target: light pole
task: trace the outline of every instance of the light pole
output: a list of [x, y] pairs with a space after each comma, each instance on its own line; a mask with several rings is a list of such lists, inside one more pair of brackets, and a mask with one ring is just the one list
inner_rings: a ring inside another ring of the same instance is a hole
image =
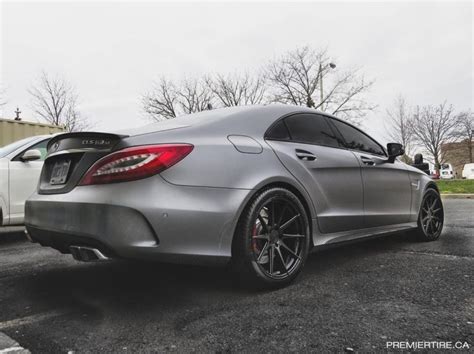
[[[323, 92], [323, 83], [322, 66], [320, 62], [319, 66], [320, 84], [320, 109], [323, 110], [323, 101], [324, 97]], [[336, 64], [331, 62], [324, 68], [329, 67], [333, 70], [336, 66]]]

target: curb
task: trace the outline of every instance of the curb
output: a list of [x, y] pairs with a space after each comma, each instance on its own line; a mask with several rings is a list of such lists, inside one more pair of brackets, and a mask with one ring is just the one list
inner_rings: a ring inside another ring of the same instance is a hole
[[30, 354], [30, 351], [22, 347], [15, 341], [4, 333], [0, 331], [0, 353], [5, 353], [26, 354]]
[[445, 199], [474, 199], [474, 194], [457, 194], [453, 193], [451, 194], [445, 193], [441, 193], [441, 197]]

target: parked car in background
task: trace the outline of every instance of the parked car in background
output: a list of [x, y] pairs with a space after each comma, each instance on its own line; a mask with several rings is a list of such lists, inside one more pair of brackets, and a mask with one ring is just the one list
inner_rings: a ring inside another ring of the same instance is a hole
[[449, 163], [444, 163], [442, 164], [441, 165], [440, 174], [440, 178], [443, 179], [455, 179], [454, 170], [451, 164]]
[[474, 179], [474, 163], [467, 163], [469, 164], [465, 164], [462, 171], [462, 178], [465, 179]]
[[433, 170], [431, 170], [430, 173], [430, 177], [435, 180], [439, 180], [440, 179], [440, 175], [439, 171]]
[[53, 135], [41, 135], [26, 138], [12, 143], [0, 148], [0, 225], [18, 225], [23, 223], [24, 217], [24, 207], [25, 201], [34, 191], [37, 186], [42, 167], [47, 151], [47, 144]]
[[398, 160], [405, 152], [401, 144], [389, 143], [386, 149], [360, 129], [330, 115], [307, 108], [287, 105], [269, 105], [216, 109], [186, 116], [115, 134], [88, 132], [62, 134], [53, 138], [48, 145], [48, 153], [36, 192], [26, 202], [25, 224], [31, 241], [55, 248], [82, 261], [105, 260], [109, 258], [135, 258], [187, 263], [207, 262], [230, 263], [236, 274], [248, 282], [263, 286], [282, 286], [292, 281], [302, 269], [310, 249], [318, 246], [398, 231], [413, 231], [414, 236], [426, 241], [436, 240], [440, 236], [443, 225], [443, 205], [436, 185], [427, 174]]

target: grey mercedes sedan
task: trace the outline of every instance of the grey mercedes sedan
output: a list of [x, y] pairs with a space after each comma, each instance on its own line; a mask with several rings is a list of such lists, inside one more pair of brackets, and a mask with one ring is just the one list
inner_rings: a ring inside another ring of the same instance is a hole
[[92, 132], [62, 134], [51, 139], [37, 191], [26, 203], [26, 226], [30, 240], [73, 255], [76, 260], [91, 261], [113, 258], [145, 259], [185, 263], [213, 263], [230, 264], [238, 276], [249, 284], [264, 287], [278, 287], [292, 282], [303, 267], [309, 252], [319, 246], [400, 231], [410, 231], [414, 237], [430, 242], [440, 236], [443, 225], [443, 207], [436, 184], [424, 173], [401, 162], [396, 158], [404, 153], [402, 145], [395, 143], [388, 144], [386, 149], [361, 130], [333, 116], [307, 108], [287, 105], [268, 105], [216, 109], [153, 124], [140, 129], [113, 134]]

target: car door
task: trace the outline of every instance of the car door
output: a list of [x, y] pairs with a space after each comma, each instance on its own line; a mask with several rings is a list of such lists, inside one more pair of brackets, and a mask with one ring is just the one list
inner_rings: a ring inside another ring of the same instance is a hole
[[408, 172], [404, 164], [397, 160], [393, 163], [388, 163], [386, 153], [380, 144], [364, 133], [356, 128], [346, 123], [336, 119], [331, 118], [330, 121], [336, 128], [344, 140], [347, 148], [351, 150], [360, 163], [363, 183], [364, 195], [364, 223], [365, 227], [373, 227], [398, 224], [408, 222], [410, 218], [411, 208], [411, 184]]
[[341, 146], [325, 117], [316, 114], [306, 113], [300, 113], [283, 118], [271, 127], [266, 135], [266, 139], [288, 171], [303, 185], [311, 196], [316, 209], [319, 228], [322, 233], [330, 233], [363, 228], [363, 196], [360, 166], [355, 156], [349, 151]]
[[[18, 153], [9, 163], [9, 193], [10, 215], [10, 224], [20, 224], [23, 222], [24, 214], [24, 205], [26, 200], [36, 189], [43, 164], [47, 151], [47, 143], [50, 139], [45, 139]], [[41, 159], [32, 161], [22, 161], [21, 157], [27, 150], [38, 149], [41, 153]]]

